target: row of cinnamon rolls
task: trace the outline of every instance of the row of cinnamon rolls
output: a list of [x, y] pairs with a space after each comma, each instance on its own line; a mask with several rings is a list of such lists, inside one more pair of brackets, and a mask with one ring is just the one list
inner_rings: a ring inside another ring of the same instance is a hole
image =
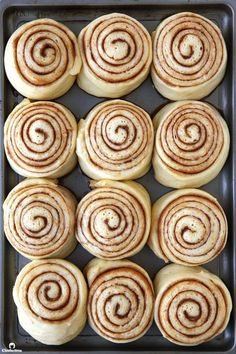
[[211, 261], [224, 249], [227, 239], [228, 232], [227, 221], [224, 211], [216, 199], [208, 193], [197, 189], [184, 189], [170, 192], [158, 199], [151, 209], [151, 203], [149, 195], [143, 186], [133, 181], [120, 182], [107, 180], [91, 181], [92, 190], [82, 198], [78, 205], [75, 197], [67, 188], [58, 185], [56, 180], [42, 179], [26, 179], [15, 187], [8, 195], [3, 205], [4, 213], [4, 230], [9, 241], [16, 250], [24, 256], [30, 259], [55, 258], [65, 258], [73, 251], [77, 244], [76, 239], [89, 252], [96, 257], [107, 260], [117, 260], [129, 257], [138, 253], [147, 243], [157, 256], [167, 262], [172, 262], [189, 266], [197, 266]]
[[119, 343], [126, 343], [136, 340], [144, 335], [150, 327], [154, 319], [162, 335], [174, 343], [181, 345], [196, 345], [209, 340], [221, 333], [227, 325], [232, 307], [232, 301], [228, 290], [222, 281], [213, 274], [200, 267], [192, 268], [173, 264], [165, 267], [158, 272], [153, 283], [145, 270], [129, 260], [107, 261], [93, 258], [84, 269], [84, 274], [73, 264], [67, 261], [59, 259], [32, 261], [24, 267], [17, 277], [13, 291], [14, 300], [17, 306], [18, 315], [21, 326], [37, 340], [48, 345], [57, 345], [65, 343], [71, 340], [81, 332], [86, 322], [87, 316], [90, 325], [99, 335], [112, 342]]
[[137, 179], [147, 173], [151, 166], [152, 161], [156, 179], [163, 185], [175, 188], [194, 188], [204, 185], [216, 177], [222, 168], [228, 156], [230, 141], [228, 128], [225, 121], [217, 110], [209, 104], [198, 101], [181, 101], [168, 104], [157, 113], [152, 121], [148, 113], [138, 106], [130, 102], [122, 100], [109, 100], [95, 106], [88, 114], [85, 119], [80, 119], [78, 126], [72, 113], [65, 107], [58, 103], [46, 101], [31, 102], [26, 98], [12, 111], [5, 123], [4, 140], [6, 155], [11, 166], [20, 175], [28, 177], [58, 178], [70, 172], [75, 166], [77, 162], [76, 152], [82, 171], [89, 177], [96, 180], [104, 179], [123, 180]]
[[225, 73], [227, 58], [227, 52], [224, 39], [219, 28], [210, 20], [200, 15], [189, 12], [184, 12], [173, 15], [162, 21], [153, 33], [152, 38], [144, 26], [133, 18], [124, 14], [114, 13], [97, 18], [86, 26], [79, 35], [78, 40], [72, 31], [62, 24], [50, 19], [40, 19], [26, 23], [16, 30], [7, 43], [5, 54], [5, 67], [8, 78], [14, 88], [24, 96], [33, 99], [42, 100], [55, 99], [68, 91], [76, 80], [79, 86], [88, 93], [100, 97], [118, 98], [127, 94], [139, 86], [146, 78], [150, 71], [155, 88], [164, 96], [172, 100], [193, 99], [200, 99], [208, 95], [221, 81]]

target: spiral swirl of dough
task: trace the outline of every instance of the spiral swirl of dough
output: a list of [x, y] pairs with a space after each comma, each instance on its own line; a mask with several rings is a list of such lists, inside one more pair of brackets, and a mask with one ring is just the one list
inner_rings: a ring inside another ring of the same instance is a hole
[[97, 96], [111, 97], [115, 98], [120, 97], [128, 93], [140, 85], [148, 75], [152, 59], [152, 49], [151, 38], [148, 32], [140, 22], [126, 15], [118, 13], [114, 13], [100, 17], [92, 22], [82, 30], [79, 36], [79, 42], [83, 65], [82, 69], [78, 77], [78, 85], [87, 92]]
[[75, 152], [77, 132], [77, 124], [75, 119], [71, 112], [61, 105], [53, 102], [41, 101], [31, 103], [26, 99], [15, 108], [9, 116], [5, 124], [4, 131], [4, 142], [6, 154], [10, 164], [15, 171], [20, 174], [27, 177], [50, 177], [57, 178], [69, 173], [76, 163], [76, 156]]
[[85, 269], [89, 285], [88, 312], [89, 323], [96, 332], [108, 340], [117, 343], [122, 343], [134, 341], [144, 335], [151, 325], [153, 316], [153, 311], [154, 297], [152, 283], [147, 273], [140, 267], [132, 262], [126, 260], [118, 261], [106, 261], [95, 259], [89, 263]]
[[203, 264], [208, 262], [215, 258], [223, 249], [226, 243], [228, 230], [227, 225], [227, 220], [223, 210], [215, 198], [209, 194], [200, 190], [194, 189], [187, 189], [168, 193], [161, 198], [154, 204], [152, 212], [152, 227], [149, 240], [149, 245], [156, 255], [168, 262], [169, 261], [180, 264], [192, 266]]
[[224, 39], [219, 28], [213, 22], [202, 16], [188, 12], [173, 15], [161, 22], [153, 36], [153, 57], [152, 76], [154, 84], [159, 92], [164, 96], [172, 100], [195, 99], [199, 99], [207, 95], [219, 84], [223, 77], [225, 72], [227, 59], [227, 52]]
[[194, 187], [198, 187], [212, 180], [220, 171], [223, 166], [228, 155], [229, 147], [229, 135], [228, 128], [224, 120], [216, 110], [208, 104], [197, 101], [183, 101], [169, 104], [159, 111], [154, 119], [154, 125], [157, 128], [153, 162], [156, 177], [159, 182], [175, 188]]
[[230, 294], [228, 290], [220, 278], [200, 267], [192, 268], [173, 264], [163, 268], [156, 276], [154, 284], [157, 296], [155, 304], [154, 315], [155, 320], [161, 332], [166, 338], [174, 343], [181, 345], [196, 345], [208, 341], [218, 335], [224, 330], [228, 323], [232, 305]]
[[75, 35], [65, 26], [51, 19], [38, 19], [25, 24], [15, 31], [8, 41], [5, 52], [5, 69], [9, 80], [14, 87], [24, 96], [34, 99], [53, 99], [62, 95], [72, 86], [81, 67], [81, 61], [77, 41]]
[[117, 182], [107, 181], [92, 182], [93, 190], [84, 197], [79, 204], [77, 210], [77, 221], [76, 234], [78, 240], [84, 248], [94, 255], [100, 258], [113, 260], [120, 259], [136, 254], [142, 249], [146, 242], [149, 234], [150, 226], [150, 200], [147, 192], [142, 186], [134, 182]]
[[86, 320], [86, 311], [87, 289], [85, 281], [82, 274], [79, 269], [69, 262], [63, 260], [56, 259], [48, 260], [34, 261], [28, 264], [22, 269], [17, 278], [13, 291], [14, 300], [17, 306], [19, 319], [22, 326], [32, 336], [41, 342], [47, 344], [62, 344], [74, 338], [82, 329]]
[[140, 177], [146, 173], [150, 167], [154, 137], [153, 127], [152, 122], [148, 114], [142, 109], [129, 102], [121, 100], [111, 100], [100, 104], [93, 108], [88, 115], [85, 120], [80, 120], [79, 124], [77, 146], [77, 153], [82, 170], [90, 177], [94, 179], [108, 179], [121, 180], [134, 179]]
[[26, 257], [32, 259], [36, 259], [52, 257], [65, 257], [72, 252], [76, 245], [75, 230], [75, 212], [77, 201], [70, 191], [63, 187], [57, 185], [56, 181], [45, 179], [27, 179], [16, 186], [10, 193], [6, 199], [3, 206], [4, 210], [4, 230], [7, 238], [14, 248]]

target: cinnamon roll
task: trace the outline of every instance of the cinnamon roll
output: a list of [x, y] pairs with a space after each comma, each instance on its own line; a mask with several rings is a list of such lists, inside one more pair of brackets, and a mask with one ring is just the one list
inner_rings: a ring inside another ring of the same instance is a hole
[[169, 104], [159, 111], [154, 119], [154, 127], [157, 129], [153, 159], [153, 165], [156, 179], [163, 185], [175, 188], [199, 187], [207, 183], [216, 177], [221, 170], [228, 156], [230, 140], [228, 128], [226, 123], [217, 110], [212, 105], [197, 101], [182, 101]]
[[78, 268], [68, 261], [57, 259], [51, 260], [47, 259], [34, 261], [29, 263], [22, 269], [17, 277], [13, 291], [13, 296], [17, 309], [19, 321], [22, 327], [34, 338], [40, 342], [49, 345], [58, 345], [66, 343], [76, 337], [82, 330], [86, 321], [87, 286], [82, 273]]
[[153, 62], [151, 72], [152, 79], [155, 87], [163, 96], [171, 100], [200, 99], [208, 95], [214, 90], [224, 77], [227, 61], [227, 51], [224, 39], [220, 30], [212, 21], [200, 15], [189, 12], [182, 12], [169, 17], [160, 23], [153, 35]]
[[206, 263], [214, 259], [223, 249], [226, 243], [228, 230], [226, 217], [222, 208], [215, 198], [208, 193], [195, 189], [182, 189], [184, 190], [174, 191], [169, 193], [160, 198], [153, 206], [152, 213], [152, 226], [148, 244], [155, 254], [161, 258], [166, 262], [171, 262], [190, 266], [194, 266]]
[[175, 344], [189, 346], [197, 345], [210, 340], [224, 331], [228, 323], [232, 306], [232, 302], [230, 294], [225, 285], [220, 278], [201, 267], [196, 267], [192, 268], [181, 265], [170, 264], [157, 273], [154, 283], [156, 298], [154, 310], [154, 318], [157, 325], [164, 337]]
[[100, 258], [113, 260], [120, 259], [131, 256], [139, 252], [144, 246], [149, 235], [151, 219], [151, 205], [149, 196], [144, 187], [135, 182], [120, 182], [105, 180], [92, 182], [90, 186], [94, 189], [82, 199], [78, 206], [76, 220], [77, 218], [76, 236], [81, 245], [92, 254]]
[[4, 215], [4, 228], [5, 234], [9, 241], [16, 250], [28, 259], [53, 258], [59, 257], [63, 258], [70, 254], [76, 246], [75, 229], [75, 223], [76, 199], [70, 191], [63, 187], [58, 185], [56, 180], [42, 179], [26, 179], [15, 187], [8, 195], [3, 205]]
[[77, 145], [77, 153], [81, 169], [92, 179], [105, 179], [122, 180], [135, 179], [144, 175], [150, 168], [154, 137], [153, 125], [150, 116], [141, 108], [129, 102], [121, 100], [110, 100], [102, 103], [94, 107], [87, 116], [85, 120], [81, 119], [79, 123]]
[[146, 271], [136, 264], [128, 260], [112, 261], [106, 261], [97, 259], [93, 259], [86, 267], [84, 271], [89, 285], [88, 308], [87, 306], [89, 324], [99, 335], [112, 342], [117, 343], [126, 343], [136, 340], [144, 335], [151, 326], [153, 318], [154, 294], [152, 283]]
[[77, 83], [82, 89], [91, 94], [100, 97], [118, 98], [129, 93], [139, 86], [148, 76], [152, 59], [152, 47], [151, 38], [148, 32], [140, 22], [124, 14], [114, 13], [97, 18], [82, 30], [79, 36], [79, 45], [81, 53], [83, 65], [78, 77]]
[[55, 178], [60, 177], [68, 173], [75, 167], [77, 160], [75, 151], [77, 132], [77, 123], [72, 113], [65, 107], [57, 103], [45, 101], [40, 101], [31, 103], [28, 99], [24, 99], [11, 113], [6, 121], [4, 128], [4, 141], [6, 156], [12, 168], [21, 175], [28, 177], [48, 177]]
[[31, 99], [44, 100], [54, 99], [64, 94], [71, 88], [81, 67], [81, 60], [76, 36], [64, 25], [53, 20], [45, 18], [46, 19], [39, 19], [25, 23], [14, 32], [6, 45], [4, 62], [6, 74], [13, 87], [22, 95]]

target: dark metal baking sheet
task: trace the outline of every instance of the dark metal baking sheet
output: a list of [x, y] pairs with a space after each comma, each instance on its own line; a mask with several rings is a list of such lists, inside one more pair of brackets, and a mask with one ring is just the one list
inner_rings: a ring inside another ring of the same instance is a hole
[[[204, 101], [211, 103], [220, 111], [227, 122], [231, 135], [231, 149], [229, 157], [224, 168], [217, 178], [202, 188], [218, 198], [226, 213], [229, 225], [229, 233], [227, 245], [222, 254], [205, 267], [221, 277], [228, 287], [235, 303], [236, 291], [236, 230], [234, 216], [236, 208], [235, 171], [236, 151], [236, 120], [235, 113], [236, 83], [236, 42], [235, 19], [236, 1], [205, 0], [201, 1], [186, 0], [164, 1], [124, 0], [96, 1], [82, 0], [76, 1], [28, 0], [16, 1], [0, 1], [1, 11], [0, 33], [1, 55], [1, 89], [2, 111], [0, 127], [1, 131], [1, 159], [0, 190], [2, 202], [11, 189], [22, 179], [9, 166], [4, 155], [3, 142], [3, 125], [6, 118], [15, 105], [23, 99], [11, 86], [6, 79], [2, 62], [3, 50], [7, 40], [17, 27], [27, 21], [45, 17], [53, 18], [65, 24], [76, 34], [86, 25], [98, 16], [116, 11], [125, 13], [141, 21], [150, 32], [154, 30], [160, 21], [172, 14], [183, 11], [192, 11], [203, 15], [217, 23], [223, 33], [228, 49], [228, 63], [226, 75], [222, 83], [210, 96], [206, 97]], [[225, 332], [213, 340], [197, 347], [180, 347], [170, 343], [161, 336], [155, 324], [151, 328], [145, 336], [137, 341], [127, 344], [113, 344], [96, 335], [87, 325], [80, 335], [69, 343], [56, 347], [43, 345], [31, 338], [19, 325], [12, 297], [12, 289], [16, 276], [21, 268], [29, 261], [17, 254], [7, 241], [3, 234], [1, 214], [1, 286], [0, 291], [1, 301], [1, 342], [2, 348], [9, 348], [9, 343], [14, 342], [17, 349], [30, 352], [61, 352], [65, 353], [73, 351], [81, 354], [86, 352], [119, 353], [125, 354], [142, 352], [146, 354], [162, 353], [187, 353], [191, 352], [200, 353], [236, 353], [235, 345], [236, 337], [235, 328], [236, 314], [234, 306], [230, 322]], [[75, 115], [78, 119], [84, 116], [95, 105], [104, 100], [88, 95], [75, 85], [68, 93], [55, 101], [66, 105]], [[156, 92], [149, 77], [139, 88], [124, 98], [139, 105], [153, 116], [154, 112], [167, 101]], [[77, 166], [74, 171], [64, 178], [60, 179], [60, 183], [73, 191], [79, 200], [89, 191], [88, 179]], [[132, 259], [146, 269], [152, 278], [164, 264], [146, 247]], [[155, 182], [152, 169], [148, 174], [139, 180], [148, 190], [153, 201], [170, 190]], [[92, 256], [78, 245], [76, 250], [67, 258], [82, 269]]]

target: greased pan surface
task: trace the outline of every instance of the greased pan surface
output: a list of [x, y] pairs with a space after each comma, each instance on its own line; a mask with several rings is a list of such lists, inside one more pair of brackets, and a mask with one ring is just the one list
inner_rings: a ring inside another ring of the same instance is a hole
[[[3, 142], [3, 128], [4, 122], [14, 106], [23, 99], [11, 86], [4, 75], [3, 60], [3, 51], [8, 38], [21, 24], [34, 19], [48, 17], [64, 23], [77, 35], [84, 26], [97, 17], [112, 12], [121, 12], [136, 18], [151, 32], [157, 27], [161, 20], [177, 12], [188, 11], [196, 12], [212, 20], [221, 28], [228, 50], [228, 62], [226, 74], [222, 84], [209, 96], [203, 100], [212, 104], [221, 112], [228, 125], [231, 135], [231, 150], [226, 165], [216, 179], [202, 188], [216, 197], [224, 208], [228, 219], [229, 227], [229, 233], [227, 245], [221, 255], [205, 267], [221, 277], [231, 292], [234, 303], [236, 292], [236, 230], [235, 226], [236, 196], [235, 184], [236, 138], [235, 108], [236, 88], [236, 41], [235, 18], [236, 2], [231, 0], [224, 3], [220, 1], [150, 1], [122, 1], [117, 0], [103, 1], [37, 1], [4, 1], [0, 2], [2, 12], [0, 25], [1, 63], [1, 105], [2, 111], [0, 128], [1, 132], [1, 177], [1, 204], [9, 192], [21, 179], [9, 166], [4, 155]], [[61, 352], [65, 353], [73, 351], [79, 353], [91, 352], [114, 353], [131, 353], [142, 352], [146, 354], [153, 353], [187, 353], [191, 352], [202, 353], [220, 353], [225, 352], [236, 353], [235, 343], [236, 339], [235, 326], [236, 317], [235, 306], [232, 313], [230, 322], [225, 332], [213, 340], [197, 347], [187, 348], [175, 346], [163, 338], [154, 323], [145, 336], [137, 341], [124, 345], [113, 344], [101, 338], [87, 325], [79, 337], [68, 343], [59, 347], [46, 346], [37, 342], [26, 333], [20, 326], [17, 320], [16, 308], [13, 302], [12, 289], [17, 274], [28, 261], [17, 253], [9, 244], [3, 233], [1, 214], [1, 287], [0, 291], [1, 301], [1, 348], [9, 348], [9, 343], [15, 343], [15, 349], [29, 352], [56, 353]], [[154, 88], [150, 76], [140, 87], [124, 98], [140, 106], [153, 116], [156, 111], [168, 101], [159, 95]], [[75, 83], [71, 90], [56, 101], [65, 105], [73, 112], [77, 119], [85, 116], [92, 107], [105, 100], [88, 95], [81, 90]], [[73, 191], [79, 200], [89, 191], [89, 180], [81, 171], [78, 165], [72, 172], [59, 182]], [[164, 262], [157, 258], [146, 245], [141, 252], [131, 259], [146, 269], [152, 278], [164, 266]], [[151, 169], [148, 174], [139, 180], [148, 190], [153, 201], [170, 190], [157, 183]], [[92, 257], [88, 252], [78, 245], [74, 252], [67, 258], [82, 269]]]

